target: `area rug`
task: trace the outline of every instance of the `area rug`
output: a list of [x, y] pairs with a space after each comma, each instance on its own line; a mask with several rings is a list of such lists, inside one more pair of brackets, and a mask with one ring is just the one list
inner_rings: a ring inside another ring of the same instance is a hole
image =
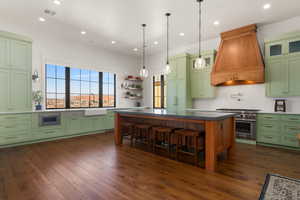
[[300, 180], [298, 180], [273, 174], [268, 174], [260, 196], [259, 200], [300, 200]]

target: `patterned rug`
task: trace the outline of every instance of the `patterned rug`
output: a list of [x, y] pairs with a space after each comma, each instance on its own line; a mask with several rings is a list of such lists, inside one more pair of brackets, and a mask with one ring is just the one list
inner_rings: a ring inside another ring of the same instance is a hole
[[261, 194], [259, 200], [300, 200], [300, 180], [293, 179], [291, 178], [280, 176], [281, 175], [268, 174]]

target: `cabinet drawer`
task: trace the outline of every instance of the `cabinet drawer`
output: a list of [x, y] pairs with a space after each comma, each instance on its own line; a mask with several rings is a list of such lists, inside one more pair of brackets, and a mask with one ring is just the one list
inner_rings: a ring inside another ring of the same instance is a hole
[[279, 132], [281, 128], [280, 125], [281, 124], [275, 121], [262, 121], [264, 122], [259, 122], [258, 125], [258, 130], [262, 132], [266, 131]]
[[285, 146], [294, 147], [298, 147], [298, 148], [300, 147], [299, 142], [299, 141], [296, 136], [296, 135], [294, 136], [282, 136], [281, 143], [281, 145]]
[[13, 132], [17, 132], [21, 131], [28, 130], [31, 128], [31, 123], [27, 121], [8, 121], [7, 123], [1, 122], [0, 123], [0, 135], [1, 135]]
[[0, 115], [0, 122], [4, 122], [17, 121], [24, 121], [31, 120], [31, 114], [24, 114], [20, 115]]
[[284, 135], [291, 135], [295, 136], [295, 135], [300, 133], [300, 124], [298, 123], [285, 123], [287, 122], [283, 123], [282, 128]]
[[275, 144], [281, 144], [281, 139], [279, 135], [277, 134], [275, 134], [271, 132], [262, 132], [264, 133], [259, 133], [257, 137], [257, 141], [262, 143]]
[[292, 122], [296, 122], [300, 123], [300, 116], [298, 115], [282, 115], [282, 118], [280, 118], [284, 121]]
[[38, 139], [51, 138], [60, 136], [64, 134], [64, 133], [63, 129], [41, 129], [43, 130], [38, 129], [33, 131], [33, 139]]
[[20, 132], [13, 134], [9, 134], [0, 136], [0, 145], [5, 145], [12, 144], [16, 143], [25, 142], [29, 140], [30, 140], [30, 138], [28, 132], [24, 131], [26, 132]]
[[258, 120], [261, 121], [267, 121], [265, 120], [270, 121], [274, 121], [282, 119], [281, 118], [281, 116], [279, 115], [263, 114], [265, 115], [258, 115]]

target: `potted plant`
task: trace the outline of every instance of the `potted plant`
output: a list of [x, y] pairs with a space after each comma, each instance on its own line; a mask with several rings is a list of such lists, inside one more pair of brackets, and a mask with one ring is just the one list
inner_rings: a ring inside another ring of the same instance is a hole
[[37, 90], [39, 91], [34, 91], [33, 94], [33, 100], [35, 103], [36, 110], [42, 110], [42, 106], [41, 104], [43, 99], [42, 92], [43, 91]]

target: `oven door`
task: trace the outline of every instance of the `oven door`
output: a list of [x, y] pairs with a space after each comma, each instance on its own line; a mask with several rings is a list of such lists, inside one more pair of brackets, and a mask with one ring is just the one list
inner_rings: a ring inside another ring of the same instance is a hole
[[256, 140], [256, 121], [246, 120], [242, 120], [236, 119], [236, 137], [239, 139], [245, 139], [252, 140]]

